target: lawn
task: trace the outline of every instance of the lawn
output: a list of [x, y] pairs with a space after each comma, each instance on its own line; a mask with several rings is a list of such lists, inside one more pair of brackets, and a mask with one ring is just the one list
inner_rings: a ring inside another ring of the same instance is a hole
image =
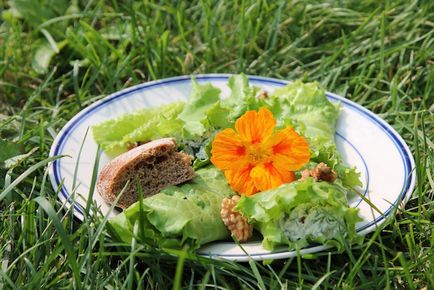
[[[434, 289], [434, 193], [433, 167], [434, 53], [434, 2], [409, 0], [383, 1], [370, 0], [312, 1], [154, 1], [2, 0], [0, 7], [0, 288], [113, 289], [121, 288], [132, 289], [312, 289], [340, 288], [348, 289]], [[82, 109], [109, 94], [136, 84], [172, 76], [202, 73], [240, 73], [292, 80], [318, 81], [328, 90], [342, 95], [375, 112], [398, 131], [410, 147], [416, 162], [417, 185], [405, 208], [400, 208], [386, 226], [366, 236], [363, 244], [350, 247], [341, 253], [333, 251], [274, 261], [241, 263], [210, 260], [180, 251], [169, 254], [137, 244], [129, 247], [118, 243], [109, 236], [104, 222], [92, 209], [84, 222], [79, 222], [60, 203], [48, 179], [49, 150], [55, 136], [66, 122]]]

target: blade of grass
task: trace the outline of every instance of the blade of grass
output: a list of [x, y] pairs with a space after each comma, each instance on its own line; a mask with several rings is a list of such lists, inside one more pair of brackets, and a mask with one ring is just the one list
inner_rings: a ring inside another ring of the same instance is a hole
[[175, 275], [172, 289], [174, 290], [178, 290], [181, 289], [181, 284], [184, 268], [184, 264], [186, 256], [186, 249], [185, 249], [181, 251], [178, 257], [178, 261], [177, 262]]
[[56, 156], [50, 157], [39, 162], [35, 164], [30, 167], [19, 176], [9, 185], [0, 193], [0, 201], [2, 201], [7, 195], [10, 192], [27, 177], [35, 171], [40, 168], [55, 160], [56, 160], [66, 156], [62, 155], [60, 156]]
[[98, 146], [93, 167], [92, 176], [89, 189], [86, 206], [85, 211], [85, 217], [89, 217], [89, 213], [93, 200], [93, 195], [94, 195], [97, 178], [100, 160], [101, 154], [102, 152], [100, 146]]
[[67, 254], [67, 258], [69, 262], [71, 269], [73, 273], [75, 283], [74, 285], [77, 289], [81, 289], [81, 280], [79, 271], [77, 263], [77, 257], [74, 249], [65, 230], [60, 221], [60, 220], [52, 206], [46, 198], [39, 196], [34, 199], [35, 202], [39, 204], [41, 208], [45, 211], [49, 218], [53, 223], [62, 241], [62, 243]]

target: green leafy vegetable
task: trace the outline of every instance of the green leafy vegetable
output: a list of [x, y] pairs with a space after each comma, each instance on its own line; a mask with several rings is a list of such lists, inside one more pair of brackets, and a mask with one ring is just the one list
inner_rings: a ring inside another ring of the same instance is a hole
[[217, 129], [218, 128], [228, 128], [233, 127], [234, 122], [231, 117], [230, 119], [231, 108], [226, 107], [222, 107], [222, 106], [221, 102], [216, 102], [210, 108], [207, 112], [207, 116], [208, 122], [211, 126]]
[[184, 102], [175, 102], [170, 104], [154, 108], [142, 109], [130, 114], [126, 114], [118, 118], [106, 121], [92, 127], [93, 136], [96, 142], [101, 145], [103, 149], [109, 156], [113, 157], [127, 151], [130, 146], [138, 142], [143, 142], [158, 138], [178, 135], [182, 126], [181, 121], [176, 118], [183, 108]]
[[197, 170], [197, 177], [191, 182], [178, 186], [167, 187], [159, 193], [143, 200], [142, 206], [143, 210], [141, 215], [139, 202], [134, 204], [110, 221], [111, 226], [120, 238], [127, 243], [132, 241], [134, 224], [139, 223], [140, 216], [144, 217], [143, 223], [143, 236], [135, 237], [140, 241], [157, 246], [173, 248], [181, 248], [187, 244], [192, 248], [196, 248], [205, 243], [229, 237], [229, 234], [220, 217], [220, 204], [222, 199], [232, 193], [220, 171], [211, 166]]
[[221, 107], [228, 109], [228, 117], [231, 122], [232, 123], [247, 111], [250, 110], [255, 110], [259, 109], [261, 103], [256, 97], [257, 93], [259, 92], [259, 88], [255, 87], [250, 87], [248, 82], [248, 78], [243, 74], [238, 74], [240, 75], [235, 75], [229, 78], [228, 82], [228, 86], [231, 90], [230, 98], [223, 99], [221, 102]]
[[316, 83], [303, 83], [300, 79], [296, 81], [276, 90], [270, 97], [271, 103], [279, 103], [279, 106], [271, 106], [269, 107], [281, 109], [277, 112], [273, 112], [280, 123], [286, 123], [290, 120], [292, 122], [297, 123], [302, 130], [305, 136], [321, 142], [333, 142], [334, 138], [336, 124], [339, 114], [339, 107], [332, 104], [327, 98], [325, 94], [325, 90]]
[[182, 112], [179, 114], [178, 118], [184, 122], [184, 131], [187, 137], [193, 137], [202, 136], [206, 132], [206, 128], [204, 123], [206, 120], [206, 111], [212, 107], [214, 103], [220, 100], [220, 90], [214, 87], [210, 84], [203, 85], [199, 85], [194, 79], [192, 82], [193, 87], [192, 92], [189, 99]]
[[342, 158], [337, 150], [334, 142], [321, 143], [321, 142], [310, 141], [311, 153], [311, 164], [307, 167], [311, 168], [318, 164], [322, 162], [326, 164], [330, 167], [337, 173], [338, 177], [337, 182], [341, 182], [345, 186], [351, 188], [357, 187], [362, 185], [360, 178], [360, 174], [355, 167], [350, 168], [344, 164]]
[[345, 188], [333, 183], [323, 182], [315, 182], [311, 177], [303, 181], [297, 181], [289, 184], [285, 184], [277, 188], [259, 193], [250, 197], [242, 196], [236, 207], [261, 233], [264, 237], [262, 244], [265, 249], [271, 250], [280, 245], [286, 245], [291, 249], [304, 246], [316, 242], [335, 245], [338, 249], [342, 249], [344, 240], [355, 241], [361, 241], [355, 230], [355, 225], [360, 219], [358, 215], [358, 209], [348, 207]]

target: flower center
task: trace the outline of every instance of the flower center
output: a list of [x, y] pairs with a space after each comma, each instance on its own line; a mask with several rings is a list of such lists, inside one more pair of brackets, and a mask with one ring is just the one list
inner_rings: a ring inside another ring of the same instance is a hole
[[271, 151], [266, 149], [268, 148], [263, 148], [260, 143], [255, 143], [257, 144], [251, 144], [248, 148], [248, 157], [252, 163], [257, 164], [262, 163], [267, 160], [269, 160], [272, 156]]

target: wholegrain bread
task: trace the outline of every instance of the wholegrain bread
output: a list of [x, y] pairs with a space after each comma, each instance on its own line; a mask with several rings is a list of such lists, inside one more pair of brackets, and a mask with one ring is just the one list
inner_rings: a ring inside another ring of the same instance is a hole
[[162, 189], [168, 186], [175, 185], [185, 182], [191, 179], [195, 176], [194, 170], [191, 166], [192, 157], [184, 153], [175, 151], [177, 148], [175, 139], [171, 138], [163, 138], [146, 143], [118, 156], [109, 162], [101, 171], [97, 183], [97, 191], [104, 200], [110, 203], [114, 202], [118, 195], [129, 181], [128, 185], [125, 189], [116, 206], [126, 208], [138, 200], [138, 188], [143, 189], [143, 198], [157, 193]]

